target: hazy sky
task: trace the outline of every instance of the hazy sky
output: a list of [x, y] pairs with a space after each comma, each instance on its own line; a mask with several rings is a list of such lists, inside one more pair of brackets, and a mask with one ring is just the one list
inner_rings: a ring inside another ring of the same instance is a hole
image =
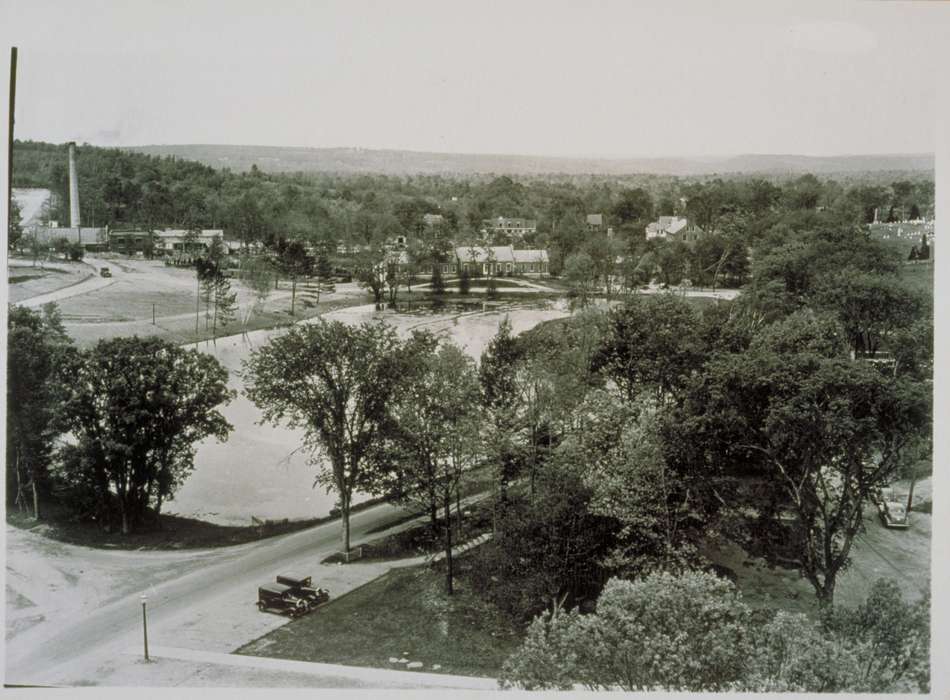
[[364, 1], [146, 2], [0, 0], [0, 32], [5, 44], [20, 47], [16, 137], [59, 142], [74, 140], [102, 145], [201, 143], [368, 147], [458, 152], [625, 156], [763, 153], [835, 154], [933, 151], [937, 80], [947, 80], [936, 52], [950, 27], [948, 3], [755, 3], [537, 2]]

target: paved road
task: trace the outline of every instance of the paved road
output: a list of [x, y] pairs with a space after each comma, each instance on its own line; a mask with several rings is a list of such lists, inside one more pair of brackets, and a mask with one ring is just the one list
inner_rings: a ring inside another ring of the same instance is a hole
[[[272, 580], [277, 571], [300, 568], [313, 573], [315, 586], [329, 582], [331, 591], [341, 590], [347, 576], [371, 579], [383, 572], [381, 565], [357, 564], [346, 566], [319, 565], [320, 560], [339, 549], [340, 523], [332, 522], [289, 535], [230, 548], [209, 551], [210, 564], [149, 589], [148, 610], [150, 638], [172, 643], [200, 641], [205, 649], [227, 652], [287, 622], [284, 618], [259, 614], [253, 604], [258, 584]], [[95, 679], [95, 670], [103, 660], [141, 642], [141, 611], [138, 593], [123, 597], [95, 611], [75, 618], [55, 621], [16, 636], [7, 647], [6, 674], [7, 684], [37, 684], [62, 683], [66, 679]], [[383, 503], [351, 516], [352, 540], [355, 545], [368, 538], [369, 532], [393, 522], [404, 515], [403, 509]], [[233, 627], [235, 612], [246, 619], [243, 627]], [[189, 629], [197, 621], [203, 630]]]
[[[68, 298], [91, 292], [109, 286], [119, 279], [124, 273], [114, 265], [110, 265], [109, 261], [86, 256], [83, 262], [91, 266], [92, 276], [76, 284], [51, 292], [30, 298], [19, 302], [20, 307], [37, 308], [51, 302], [56, 302]], [[100, 267], [109, 267], [114, 277], [104, 278], [99, 275]]]

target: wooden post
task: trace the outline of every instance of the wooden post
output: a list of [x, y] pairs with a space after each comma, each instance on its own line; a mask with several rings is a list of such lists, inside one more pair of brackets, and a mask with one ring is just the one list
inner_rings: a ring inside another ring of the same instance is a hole
[[17, 60], [17, 47], [11, 47], [10, 79], [9, 86], [9, 104], [8, 127], [8, 190], [7, 194], [8, 204], [8, 212], [12, 212], [12, 180], [13, 170], [12, 166], [13, 160], [14, 127], [15, 121], [14, 117], [15, 111], [16, 76]]

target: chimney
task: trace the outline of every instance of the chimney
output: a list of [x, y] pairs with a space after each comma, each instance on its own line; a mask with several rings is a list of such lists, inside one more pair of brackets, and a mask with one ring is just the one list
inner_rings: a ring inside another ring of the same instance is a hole
[[69, 167], [69, 189], [70, 211], [70, 228], [77, 228], [81, 227], [80, 216], [78, 186], [78, 177], [75, 160], [75, 143], [71, 141], [68, 145]]

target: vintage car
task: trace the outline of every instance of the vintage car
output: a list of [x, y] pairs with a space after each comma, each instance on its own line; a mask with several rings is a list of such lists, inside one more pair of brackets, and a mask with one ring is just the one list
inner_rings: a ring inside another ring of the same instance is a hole
[[312, 581], [311, 577], [295, 573], [284, 573], [276, 577], [276, 583], [290, 587], [296, 596], [306, 599], [312, 608], [329, 601], [329, 591], [325, 589], [312, 587]]
[[112, 277], [112, 274], [110, 268], [106, 267], [102, 267], [100, 270], [100, 276], [104, 278]]
[[908, 514], [906, 508], [906, 496], [897, 494], [890, 488], [885, 488], [875, 495], [874, 500], [883, 523], [886, 527], [894, 529], [907, 529], [909, 526]]
[[291, 586], [277, 583], [260, 586], [258, 590], [258, 600], [257, 604], [260, 611], [284, 614], [294, 618], [310, 612], [312, 606], [309, 600], [296, 592]]

